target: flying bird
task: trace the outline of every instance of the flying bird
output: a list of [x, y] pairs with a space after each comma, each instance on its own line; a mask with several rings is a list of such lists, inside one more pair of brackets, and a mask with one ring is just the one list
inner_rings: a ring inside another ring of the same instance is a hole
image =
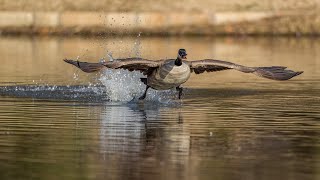
[[139, 99], [145, 99], [147, 92], [150, 87], [156, 90], [165, 90], [175, 88], [179, 92], [178, 97], [180, 100], [183, 90], [183, 89], [180, 85], [186, 82], [189, 78], [191, 73], [200, 74], [206, 72], [213, 72], [233, 69], [245, 73], [251, 73], [264, 78], [275, 80], [287, 80], [303, 73], [303, 71], [297, 71], [287, 70], [286, 67], [281, 66], [259, 67], [249, 67], [226, 61], [211, 59], [196, 60], [192, 61], [187, 61], [187, 54], [185, 49], [179, 49], [178, 54], [176, 59], [151, 60], [140, 58], [135, 58], [113, 59], [113, 61], [109, 61], [96, 63], [82, 62], [76, 60], [64, 59], [64, 61], [77, 67], [87, 73], [97, 72], [104, 68], [119, 69], [125, 69], [131, 71], [139, 71], [146, 75], [146, 78], [141, 78], [141, 80], [146, 86], [144, 93]]

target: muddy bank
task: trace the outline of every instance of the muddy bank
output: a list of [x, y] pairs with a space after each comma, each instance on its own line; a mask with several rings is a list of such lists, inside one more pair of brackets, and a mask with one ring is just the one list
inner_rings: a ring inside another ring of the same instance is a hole
[[320, 2], [317, 0], [284, 0], [286, 1], [278, 0], [230, 0], [226, 1], [216, 0], [180, 0], [176, 1], [168, 0], [160, 0], [156, 1], [152, 0], [136, 0], [132, 1], [124, 0], [101, 0], [97, 1], [83, 0], [54, 0], [56, 1], [48, 0], [0, 0], [0, 10], [5, 11], [92, 11], [115, 12], [162, 12], [166, 11], [177, 12], [186, 11], [199, 12], [210, 11], [208, 12], [225, 11], [274, 11], [310, 9], [314, 9], [320, 6]]
[[13, 1], [5, 0], [0, 0], [0, 34], [28, 34], [51, 35], [99, 35], [103, 34], [132, 35], [136, 35], [140, 33], [148, 35], [234, 35], [242, 34], [249, 35], [320, 35], [320, 17], [319, 13], [320, 1], [316, 0], [288, 0], [284, 1], [274, 0], [244, 0], [240, 2], [236, 0], [223, 1], [217, 0], [183, 0], [179, 1], [163, 0], [158, 1], [148, 0], [138, 0], [132, 1], [120, 0], [116, 1], [112, 0], [103, 0], [97, 1], [81, 0], [77, 1], [71, 0], [44, 0], [40, 1], [36, 0], [17, 0]]
[[32, 35], [101, 35], [105, 34], [126, 35], [136, 35], [140, 34], [147, 35], [291, 35], [295, 36], [312, 35], [320, 35], [320, 14], [316, 12], [302, 12], [275, 13], [273, 12], [239, 12], [235, 13], [231, 12], [211, 13], [116, 13], [90, 12], [64, 12], [60, 13], [56, 12], [44, 13], [18, 12], [10, 12], [0, 13], [0, 34], [5, 35], [29, 34]]

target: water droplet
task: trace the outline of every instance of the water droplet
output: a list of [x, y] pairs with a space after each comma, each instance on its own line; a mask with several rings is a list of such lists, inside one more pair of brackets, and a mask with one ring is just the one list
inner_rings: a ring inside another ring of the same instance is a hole
[[77, 81], [79, 79], [79, 75], [75, 73], [73, 75], [73, 79]]
[[105, 61], [104, 57], [103, 59], [102, 57], [99, 61], [99, 63], [104, 63]]

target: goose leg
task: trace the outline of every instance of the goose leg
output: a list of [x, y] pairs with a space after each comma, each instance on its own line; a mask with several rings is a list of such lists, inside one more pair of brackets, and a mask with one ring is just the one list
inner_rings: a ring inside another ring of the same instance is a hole
[[151, 87], [147, 85], [144, 93], [139, 99], [142, 100], [146, 98], [147, 90]]
[[180, 100], [183, 92], [183, 88], [179, 86], [175, 88], [177, 89], [175, 90], [179, 91], [178, 97]]

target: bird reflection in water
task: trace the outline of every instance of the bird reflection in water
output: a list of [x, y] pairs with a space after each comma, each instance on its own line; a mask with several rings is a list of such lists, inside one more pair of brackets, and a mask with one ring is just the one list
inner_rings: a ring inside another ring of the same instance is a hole
[[[121, 166], [125, 166], [120, 169], [133, 169], [139, 167], [134, 167], [135, 162], [139, 161], [140, 167], [149, 168], [148, 172], [163, 171], [169, 167], [162, 167], [166, 164], [171, 164], [170, 166], [180, 166], [187, 167], [188, 163], [187, 159], [190, 147], [190, 135], [188, 129], [183, 124], [183, 119], [180, 105], [175, 105], [168, 107], [145, 103], [146, 104], [133, 104], [117, 106], [106, 106], [101, 116], [100, 143], [100, 152], [103, 156], [103, 160], [109, 163], [116, 164], [122, 162]], [[125, 176], [128, 173], [119, 172], [118, 176]], [[182, 172], [176, 171], [176, 176], [180, 177]], [[167, 161], [177, 161], [174, 165]], [[162, 168], [158, 169], [160, 165]], [[173, 169], [178, 167], [172, 167]], [[176, 119], [176, 121], [171, 120]]]

